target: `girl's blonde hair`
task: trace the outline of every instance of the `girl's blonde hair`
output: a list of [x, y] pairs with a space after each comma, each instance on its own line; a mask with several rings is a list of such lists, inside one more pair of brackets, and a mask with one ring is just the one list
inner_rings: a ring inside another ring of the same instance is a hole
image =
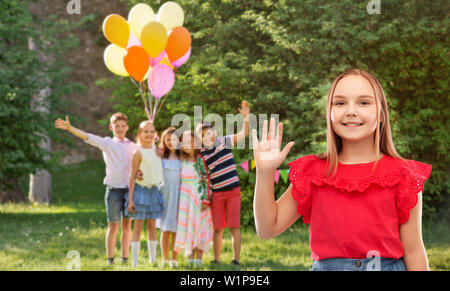
[[[333, 82], [328, 93], [326, 105], [327, 131], [327, 148], [326, 152], [318, 155], [319, 158], [326, 158], [328, 167], [326, 176], [335, 176], [337, 171], [338, 163], [338, 155], [342, 149], [342, 138], [336, 134], [332, 127], [331, 116], [332, 99], [336, 87], [339, 81], [345, 77], [352, 75], [361, 76], [368, 80], [371, 85], [375, 95], [377, 114], [377, 124], [380, 125], [376, 127], [374, 139], [377, 157], [382, 153], [386, 155], [404, 160], [396, 151], [392, 136], [389, 119], [388, 107], [385, 94], [381, 84], [376, 77], [367, 71], [356, 69], [350, 69], [340, 74]], [[381, 121], [379, 118], [379, 104], [381, 104]], [[374, 164], [372, 171], [374, 170], [378, 162], [378, 159]]]
[[141, 145], [142, 145], [142, 140], [141, 142], [140, 136], [143, 130], [146, 125], [152, 125], [155, 130], [156, 133], [156, 128], [152, 122], [148, 120], [144, 120], [146, 121], [143, 121], [139, 124], [138, 129], [135, 140], [137, 141], [135, 142]]

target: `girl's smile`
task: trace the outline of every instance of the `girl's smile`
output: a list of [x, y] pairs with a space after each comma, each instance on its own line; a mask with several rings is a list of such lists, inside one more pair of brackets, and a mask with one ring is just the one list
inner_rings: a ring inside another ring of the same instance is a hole
[[181, 146], [182, 151], [189, 155], [193, 155], [194, 153], [194, 141], [191, 136], [188, 132], [184, 132], [186, 133], [183, 133], [183, 138]]
[[170, 151], [174, 151], [179, 147], [179, 143], [178, 138], [175, 134], [168, 134], [170, 135], [166, 135], [165, 139], [165, 143], [167, 147]]
[[150, 145], [154, 142], [156, 136], [156, 132], [154, 127], [152, 124], [149, 124], [145, 125], [140, 134], [141, 139], [142, 143], [144, 143]]
[[373, 90], [369, 81], [361, 76], [352, 76], [342, 78], [336, 86], [332, 100], [331, 118], [333, 129], [342, 139], [352, 141], [359, 141], [367, 138], [373, 135], [377, 125], [377, 108]]

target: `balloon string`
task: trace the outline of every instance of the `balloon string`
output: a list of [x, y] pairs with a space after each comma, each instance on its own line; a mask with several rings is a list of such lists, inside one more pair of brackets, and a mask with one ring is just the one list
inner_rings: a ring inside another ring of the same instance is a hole
[[144, 108], [146, 109], [148, 105], [147, 104], [146, 99], [145, 99], [142, 87], [142, 82], [139, 82], [139, 89], [141, 96], [142, 99], [144, 103]]
[[154, 120], [152, 113], [152, 109], [153, 105], [152, 102], [153, 104], [152, 99], [153, 99], [152, 96], [150, 88], [148, 88], [148, 100], [150, 104], [149, 112], [150, 116], [150, 119], [153, 123], [153, 118]]
[[133, 77], [129, 77], [129, 78], [136, 88], [139, 89], [139, 87], [136, 83], [132, 78]]
[[167, 94], [166, 94], [163, 99], [159, 107], [157, 113], [156, 111], [155, 120], [156, 118], [156, 117], [160, 111], [167, 97]]
[[154, 105], [153, 119], [152, 121], [154, 122], [156, 115], [156, 111], [159, 103], [159, 99], [160, 98], [156, 99], [155, 106]]

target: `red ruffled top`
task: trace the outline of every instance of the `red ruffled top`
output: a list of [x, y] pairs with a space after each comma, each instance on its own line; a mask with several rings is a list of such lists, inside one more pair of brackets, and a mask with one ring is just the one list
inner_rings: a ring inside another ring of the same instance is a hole
[[404, 161], [385, 155], [379, 160], [374, 172], [371, 172], [375, 162], [358, 164], [338, 164], [336, 176], [326, 177], [327, 168], [326, 159], [320, 159], [313, 155], [309, 155], [300, 158], [288, 164], [291, 168], [289, 175], [289, 179], [293, 185], [292, 192], [293, 197], [297, 202], [298, 213], [303, 216], [304, 223], [309, 225], [311, 255], [314, 260], [333, 258], [365, 259], [370, 251], [378, 251], [381, 257], [400, 259], [403, 255], [403, 246], [400, 240], [399, 231], [399, 226], [408, 221], [410, 211], [417, 203], [418, 198], [417, 194], [423, 190], [424, 183], [429, 177], [433, 166], [413, 160]]

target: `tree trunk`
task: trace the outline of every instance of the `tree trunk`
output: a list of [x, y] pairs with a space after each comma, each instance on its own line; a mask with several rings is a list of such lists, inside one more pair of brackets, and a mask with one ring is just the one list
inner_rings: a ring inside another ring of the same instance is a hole
[[13, 179], [8, 182], [11, 186], [11, 188], [5, 189], [0, 189], [0, 203], [13, 202], [22, 202], [26, 201], [19, 186], [18, 181], [17, 179]]
[[[29, 192], [28, 196], [30, 201], [48, 205], [51, 201], [51, 174], [46, 170], [39, 170], [34, 174], [30, 174]], [[33, 96], [32, 110], [46, 114], [50, 113], [49, 112], [47, 97], [51, 94], [51, 90], [48, 86], [40, 91]], [[50, 152], [51, 150], [51, 142], [49, 137], [44, 133], [35, 133], [43, 137], [43, 141], [40, 143], [40, 147]], [[39, 55], [41, 62], [46, 62], [51, 61], [39, 52], [39, 50], [32, 38], [29, 38], [29, 50], [36, 51]]]
[[[29, 188], [29, 192], [28, 196], [30, 201], [48, 205], [51, 203], [51, 174], [46, 170], [39, 170], [34, 174], [30, 174]], [[46, 136], [44, 136], [45, 139], [41, 142], [40, 147], [50, 151], [51, 149], [50, 139]]]

